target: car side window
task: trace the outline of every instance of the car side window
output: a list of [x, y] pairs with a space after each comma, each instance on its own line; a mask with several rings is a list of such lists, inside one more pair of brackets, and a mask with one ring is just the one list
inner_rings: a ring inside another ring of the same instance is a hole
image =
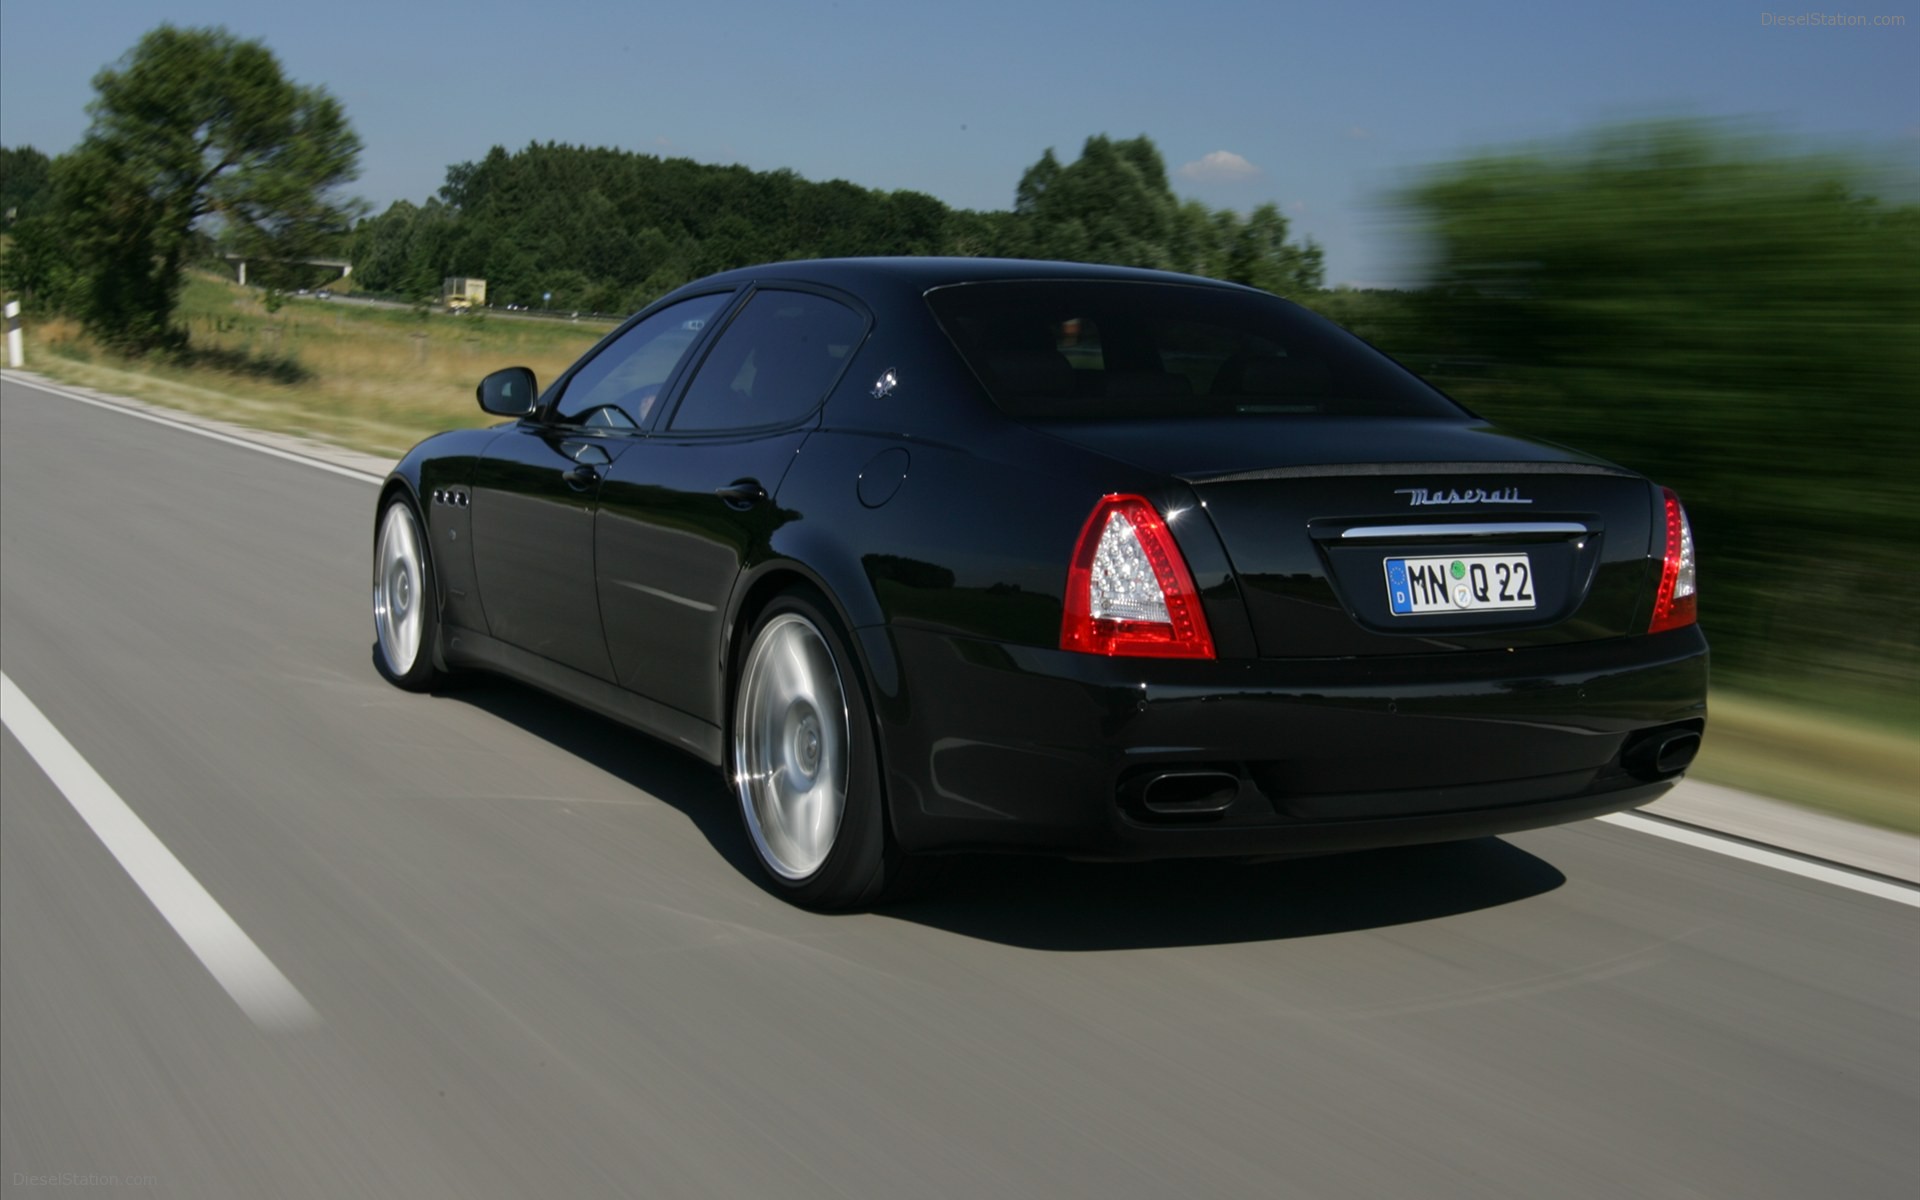
[[806, 416], [823, 400], [865, 333], [866, 318], [838, 301], [811, 293], [767, 288], [755, 293], [723, 333], [697, 371], [669, 425], [676, 432], [702, 432], [784, 425]]
[[571, 378], [558, 402], [556, 415], [562, 422], [604, 428], [635, 428], [645, 423], [667, 379], [709, 322], [722, 310], [732, 294], [718, 293], [688, 299], [667, 307], [636, 324], [589, 361]]

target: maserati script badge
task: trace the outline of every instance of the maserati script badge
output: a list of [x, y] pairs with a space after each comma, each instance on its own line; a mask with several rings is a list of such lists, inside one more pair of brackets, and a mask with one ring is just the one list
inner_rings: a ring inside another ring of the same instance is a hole
[[1396, 489], [1395, 494], [1409, 495], [1411, 506], [1481, 504], [1532, 504], [1533, 500], [1520, 497], [1517, 487], [1507, 487], [1490, 491], [1482, 489], [1464, 489], [1431, 490], [1426, 488], [1408, 488]]

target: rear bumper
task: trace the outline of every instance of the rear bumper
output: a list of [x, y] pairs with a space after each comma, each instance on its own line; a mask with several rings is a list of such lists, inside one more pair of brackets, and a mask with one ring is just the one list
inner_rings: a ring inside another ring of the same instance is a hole
[[[1020, 849], [1116, 859], [1253, 854], [1312, 854], [1487, 835], [1571, 821], [1649, 802], [1680, 777], [1650, 761], [1649, 740], [1704, 728], [1708, 646], [1696, 627], [1654, 636], [1523, 650], [1357, 659], [1178, 662], [1114, 659], [996, 643], [920, 629], [877, 627], [861, 631], [875, 694], [894, 831], [908, 850]], [[1198, 770], [1228, 781], [1218, 812], [1156, 813], [1141, 802], [1142, 782], [1166, 772]]]

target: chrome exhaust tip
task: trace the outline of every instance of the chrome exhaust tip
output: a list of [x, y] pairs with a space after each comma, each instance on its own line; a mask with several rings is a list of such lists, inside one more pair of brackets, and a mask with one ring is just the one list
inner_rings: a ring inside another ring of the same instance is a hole
[[1212, 815], [1225, 811], [1239, 797], [1240, 781], [1234, 774], [1216, 770], [1171, 770], [1147, 776], [1137, 786], [1138, 803], [1148, 812], [1164, 816]]

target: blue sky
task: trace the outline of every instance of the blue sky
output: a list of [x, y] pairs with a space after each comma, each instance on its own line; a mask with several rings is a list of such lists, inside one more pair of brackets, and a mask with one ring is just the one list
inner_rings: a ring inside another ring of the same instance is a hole
[[[1230, 1], [892, 4], [853, 0], [534, 3], [329, 0], [309, 5], [240, 0], [0, 0], [0, 144], [61, 152], [83, 136], [91, 77], [156, 24], [217, 25], [268, 42], [295, 80], [323, 84], [342, 100], [366, 147], [356, 191], [377, 207], [433, 194], [449, 164], [538, 140], [603, 145], [928, 192], [960, 207], [1006, 208], [1021, 171], [1050, 146], [1069, 159], [1089, 134], [1149, 135], [1163, 150], [1179, 193], [1242, 210], [1272, 199], [1327, 250], [1330, 282], [1381, 282], [1407, 277], [1409, 246], [1393, 236], [1379, 199], [1424, 167], [1486, 148], [1573, 132], [1604, 121], [1669, 114], [1756, 119], [1806, 148], [1853, 148], [1911, 163], [1920, 148], [1920, 2], [1871, 0], [1821, 9], [1713, 2], [1281, 4]], [[1762, 14], [1813, 11], [1906, 16], [1904, 29], [1767, 25]]]

